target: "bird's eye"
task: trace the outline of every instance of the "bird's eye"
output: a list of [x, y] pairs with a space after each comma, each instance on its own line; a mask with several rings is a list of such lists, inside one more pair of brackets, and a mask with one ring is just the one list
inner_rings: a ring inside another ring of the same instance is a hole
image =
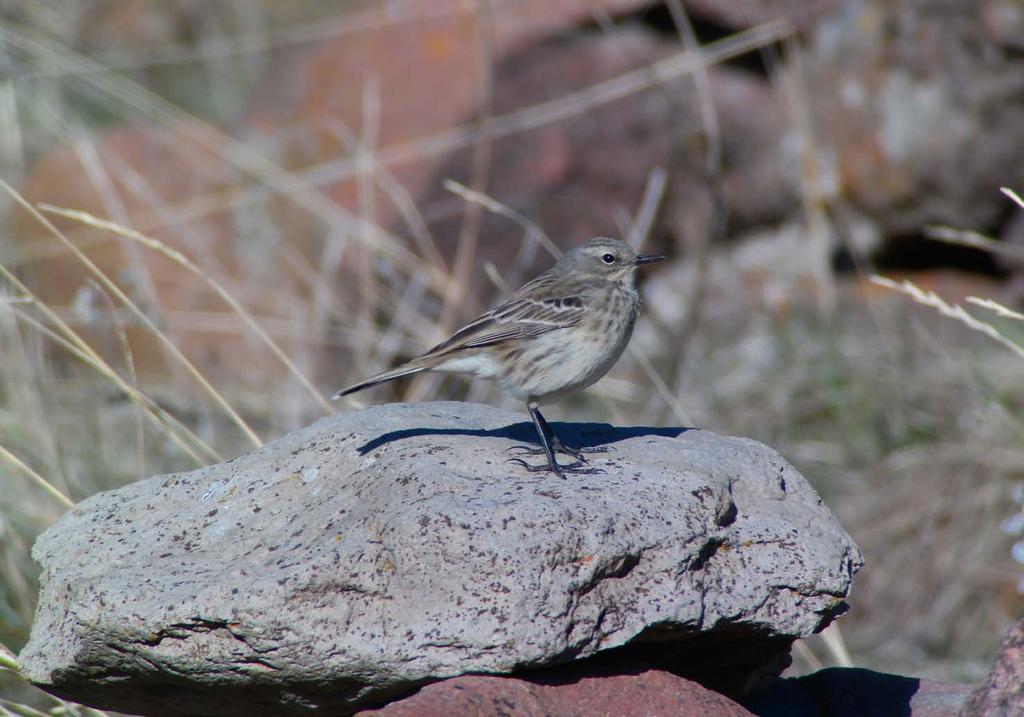
[[601, 258], [603, 262], [610, 265], [614, 263], [616, 259], [614, 255], [610, 253], [605, 253]]

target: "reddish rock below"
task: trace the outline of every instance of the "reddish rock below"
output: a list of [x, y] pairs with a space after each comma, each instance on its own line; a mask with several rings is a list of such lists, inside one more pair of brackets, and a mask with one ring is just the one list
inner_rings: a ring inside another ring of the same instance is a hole
[[[634, 674], [579, 676], [562, 671], [555, 677], [527, 679], [498, 676], [467, 675], [427, 685], [413, 695], [378, 709], [359, 712], [357, 717], [427, 717], [447, 715], [478, 717], [500, 714], [509, 717], [586, 717], [612, 716], [679, 717], [713, 715], [717, 717], [887, 717], [945, 717], [1020, 714], [1012, 711], [973, 712], [973, 701], [960, 713], [973, 686], [962, 684], [949, 684], [855, 668], [829, 668], [804, 677], [778, 680], [742, 705], [697, 683], [665, 671], [650, 670]], [[1020, 685], [1020, 679], [1006, 683]]]
[[1007, 717], [1024, 714], [1024, 620], [1020, 620], [1011, 627], [993, 667], [986, 682], [973, 693], [961, 713], [962, 717]]
[[499, 676], [462, 676], [429, 685], [407, 698], [378, 709], [359, 712], [359, 717], [424, 717], [457, 715], [468, 717], [502, 714], [511, 717], [599, 717], [603, 715], [622, 717], [641, 714], [645, 717], [703, 717], [709, 715], [720, 717], [753, 717], [752, 713], [733, 701], [696, 683], [663, 671], [650, 670], [634, 675], [619, 675], [604, 677], [585, 677], [573, 680], [545, 683]]

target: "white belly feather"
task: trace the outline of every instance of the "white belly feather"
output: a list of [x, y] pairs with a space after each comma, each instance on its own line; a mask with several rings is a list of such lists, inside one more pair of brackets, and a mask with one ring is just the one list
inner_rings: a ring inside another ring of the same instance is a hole
[[582, 324], [551, 331], [534, 338], [515, 342], [516, 356], [507, 358], [508, 346], [487, 347], [472, 351], [458, 352], [431, 369], [438, 372], [470, 374], [482, 378], [495, 378], [506, 393], [521, 400], [546, 403], [587, 387], [603, 377], [622, 354], [631, 336], [639, 306], [636, 292], [625, 292], [615, 297], [622, 312], [614, 321], [608, 321], [605, 315], [594, 316]]

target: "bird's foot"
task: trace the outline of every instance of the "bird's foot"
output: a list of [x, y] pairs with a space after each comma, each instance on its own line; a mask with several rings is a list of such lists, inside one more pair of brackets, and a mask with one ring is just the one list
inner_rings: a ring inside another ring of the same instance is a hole
[[577, 474], [590, 474], [605, 473], [602, 469], [587, 466], [586, 461], [582, 460], [578, 460], [573, 463], [566, 465], [560, 465], [556, 461], [538, 465], [531, 465], [521, 458], [509, 458], [506, 462], [516, 463], [531, 473], [544, 472], [553, 472], [561, 478], [566, 479], [566, 473]]
[[[598, 446], [577, 448], [573, 448], [565, 445], [556, 439], [552, 446], [553, 451], [557, 453], [563, 453], [573, 457], [578, 462], [585, 464], [587, 463], [586, 454], [594, 454], [605, 453], [609, 451], [608, 446]], [[544, 449], [540, 447], [533, 447], [520, 445], [509, 448], [508, 451], [516, 451], [523, 455], [545, 455]]]

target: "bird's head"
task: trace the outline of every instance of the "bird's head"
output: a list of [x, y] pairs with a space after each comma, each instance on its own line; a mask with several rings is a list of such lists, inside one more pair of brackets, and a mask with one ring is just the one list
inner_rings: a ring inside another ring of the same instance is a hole
[[597, 279], [612, 281], [632, 281], [636, 268], [642, 265], [664, 260], [665, 256], [647, 255], [639, 255], [627, 242], [613, 238], [599, 237], [590, 240], [565, 253], [558, 262], [558, 267], [564, 271]]

